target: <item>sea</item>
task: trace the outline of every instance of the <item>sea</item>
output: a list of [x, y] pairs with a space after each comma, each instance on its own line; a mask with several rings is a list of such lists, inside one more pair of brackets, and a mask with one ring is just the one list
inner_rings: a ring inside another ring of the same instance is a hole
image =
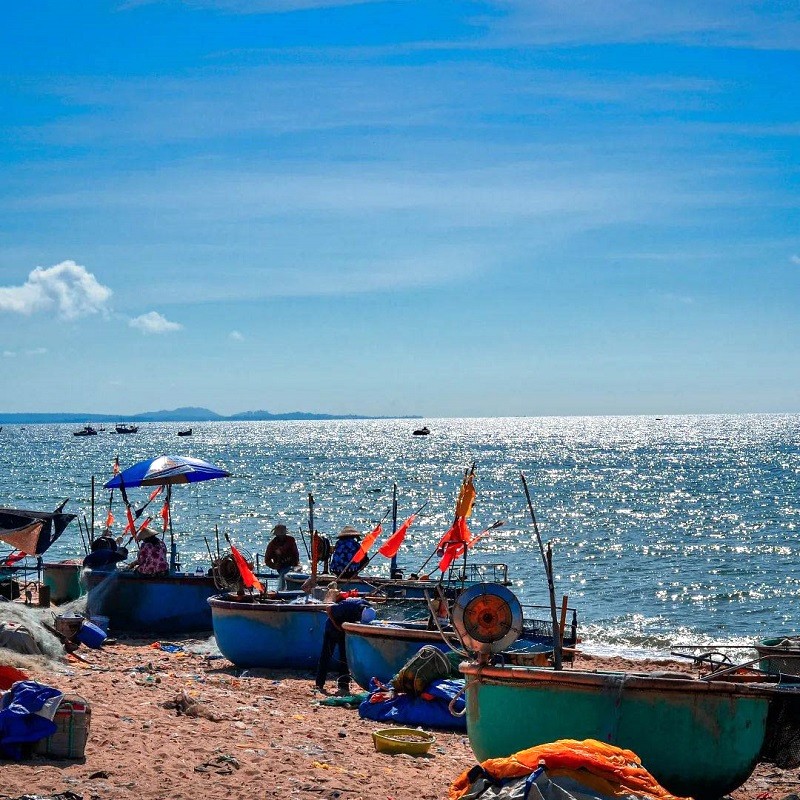
[[[499, 520], [504, 522], [475, 545], [471, 563], [507, 563], [514, 591], [525, 606], [549, 603], [545, 572], [520, 477], [526, 475], [542, 540], [552, 546], [556, 594], [577, 610], [582, 647], [590, 652], [645, 657], [723, 645], [746, 645], [766, 636], [798, 633], [800, 608], [800, 415], [731, 415], [425, 419], [430, 436], [412, 436], [417, 420], [281, 421], [191, 423], [192, 437], [176, 437], [187, 424], [144, 423], [134, 435], [116, 435], [112, 425], [94, 437], [73, 437], [74, 425], [6, 425], [0, 433], [0, 506], [49, 510], [68, 497], [67, 509], [92, 524], [92, 476], [95, 480], [94, 518], [97, 530], [105, 523], [111, 495], [102, 485], [111, 478], [115, 456], [123, 467], [162, 454], [192, 455], [226, 468], [231, 477], [173, 488], [173, 519], [183, 570], [206, 568], [218, 534], [253, 555], [264, 552], [272, 526], [282, 521], [295, 534], [304, 555], [300, 531], [308, 528], [308, 492], [313, 493], [316, 528], [332, 536], [348, 523], [366, 532], [387, 514], [396, 483], [400, 521], [426, 504], [411, 528], [397, 560], [406, 573], [419, 571], [452, 521], [455, 500], [464, 471], [474, 463], [477, 497], [469, 525], [474, 534]], [[46, 561], [83, 556], [80, 527], [74, 522], [49, 551]], [[124, 511], [117, 491], [112, 499], [116, 533], [122, 533]], [[147, 498], [147, 489], [130, 489], [131, 500], [139, 507]], [[387, 561], [378, 555], [369, 571], [387, 572]], [[146, 512], [159, 524], [157, 499]]]

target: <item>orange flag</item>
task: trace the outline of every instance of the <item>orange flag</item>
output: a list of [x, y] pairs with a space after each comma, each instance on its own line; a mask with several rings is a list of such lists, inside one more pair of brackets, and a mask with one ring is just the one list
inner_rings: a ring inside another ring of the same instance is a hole
[[112, 527], [114, 522], [114, 518], [113, 513], [109, 510], [105, 524], [106, 530], [110, 530]]
[[455, 559], [463, 554], [468, 546], [471, 542], [471, 536], [464, 517], [458, 517], [451, 528], [442, 538], [439, 543], [438, 548], [442, 551], [442, 557], [439, 563], [439, 569], [444, 573], [450, 566]]
[[259, 593], [264, 593], [264, 587], [252, 572], [244, 558], [238, 550], [231, 544], [231, 551], [235, 562], [245, 587], [258, 589]]
[[401, 526], [381, 547], [378, 552], [385, 557], [391, 558], [396, 555], [409, 528], [413, 522], [416, 515], [412, 514]]
[[130, 506], [126, 506], [127, 524], [123, 531], [123, 535], [130, 532], [132, 536], [136, 532], [136, 528], [134, 518], [130, 508]]
[[158, 487], [149, 495], [148, 502], [150, 502], [154, 499], [160, 494], [164, 487], [163, 488], [163, 485]]
[[160, 513], [163, 523], [163, 532], [167, 531], [169, 523], [169, 513], [170, 515], [169, 507], [169, 503], [165, 500]]
[[369, 549], [375, 542], [382, 532], [382, 527], [380, 521], [371, 533], [367, 535], [362, 542], [358, 550], [351, 560], [351, 563], [357, 564], [362, 560], [367, 557]]

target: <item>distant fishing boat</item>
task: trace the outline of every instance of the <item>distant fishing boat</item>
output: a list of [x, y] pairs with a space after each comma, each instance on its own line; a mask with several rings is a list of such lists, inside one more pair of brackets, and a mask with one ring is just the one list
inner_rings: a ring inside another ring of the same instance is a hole
[[132, 425], [123, 424], [119, 424], [115, 426], [116, 434], [133, 434], [137, 433], [139, 429], [138, 426]]
[[84, 428], [77, 431], [73, 431], [73, 436], [82, 437], [89, 436], [93, 436], [98, 434], [97, 430], [91, 426], [87, 424]]
[[430, 434], [430, 429], [426, 426], [422, 427], [422, 428], [413, 430], [413, 436], [426, 436]]
[[177, 435], [183, 437], [192, 435], [192, 428], [187, 429], [182, 431], [178, 431]]

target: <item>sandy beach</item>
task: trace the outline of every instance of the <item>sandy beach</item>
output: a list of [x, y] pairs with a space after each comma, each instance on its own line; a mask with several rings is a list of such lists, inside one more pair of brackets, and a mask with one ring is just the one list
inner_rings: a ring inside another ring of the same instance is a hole
[[[27, 661], [29, 676], [90, 701], [92, 710], [91, 731], [84, 761], [54, 761], [38, 757], [22, 763], [2, 762], [2, 798], [70, 791], [88, 800], [120, 799], [189, 800], [214, 796], [245, 800], [255, 797], [273, 797], [360, 800], [442, 800], [455, 776], [476, 762], [465, 735], [439, 732], [429, 757], [393, 756], [375, 753], [370, 733], [381, 725], [360, 719], [356, 710], [319, 706], [319, 696], [312, 694], [311, 674], [257, 670], [242, 672], [220, 657], [210, 658], [206, 639], [181, 639], [182, 652], [168, 653], [141, 639], [122, 639], [99, 650], [79, 649], [87, 664], [70, 658], [69, 664], [54, 666], [35, 660]], [[760, 765], [747, 783], [731, 795], [736, 800], [781, 800], [800, 788], [800, 772]], [[580, 656], [575, 665], [584, 668], [665, 669], [665, 661], [631, 662]], [[188, 716], [166, 706], [187, 698], [199, 702], [200, 716]], [[669, 663], [668, 669], [689, 670], [685, 663]]]

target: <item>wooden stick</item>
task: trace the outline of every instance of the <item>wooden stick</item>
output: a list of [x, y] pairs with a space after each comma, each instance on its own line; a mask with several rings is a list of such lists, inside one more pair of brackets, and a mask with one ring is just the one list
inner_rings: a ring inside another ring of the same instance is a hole
[[553, 630], [554, 648], [554, 669], [558, 670], [562, 669], [562, 651], [559, 633], [559, 627], [555, 596], [555, 591], [552, 567], [552, 551], [548, 542], [548, 555], [546, 555], [536, 519], [529, 490], [524, 473], [520, 472], [526, 498], [541, 556], [547, 577]]
[[563, 648], [564, 635], [565, 633], [566, 620], [568, 608], [568, 596], [563, 594], [562, 600], [560, 620], [560, 640]]

